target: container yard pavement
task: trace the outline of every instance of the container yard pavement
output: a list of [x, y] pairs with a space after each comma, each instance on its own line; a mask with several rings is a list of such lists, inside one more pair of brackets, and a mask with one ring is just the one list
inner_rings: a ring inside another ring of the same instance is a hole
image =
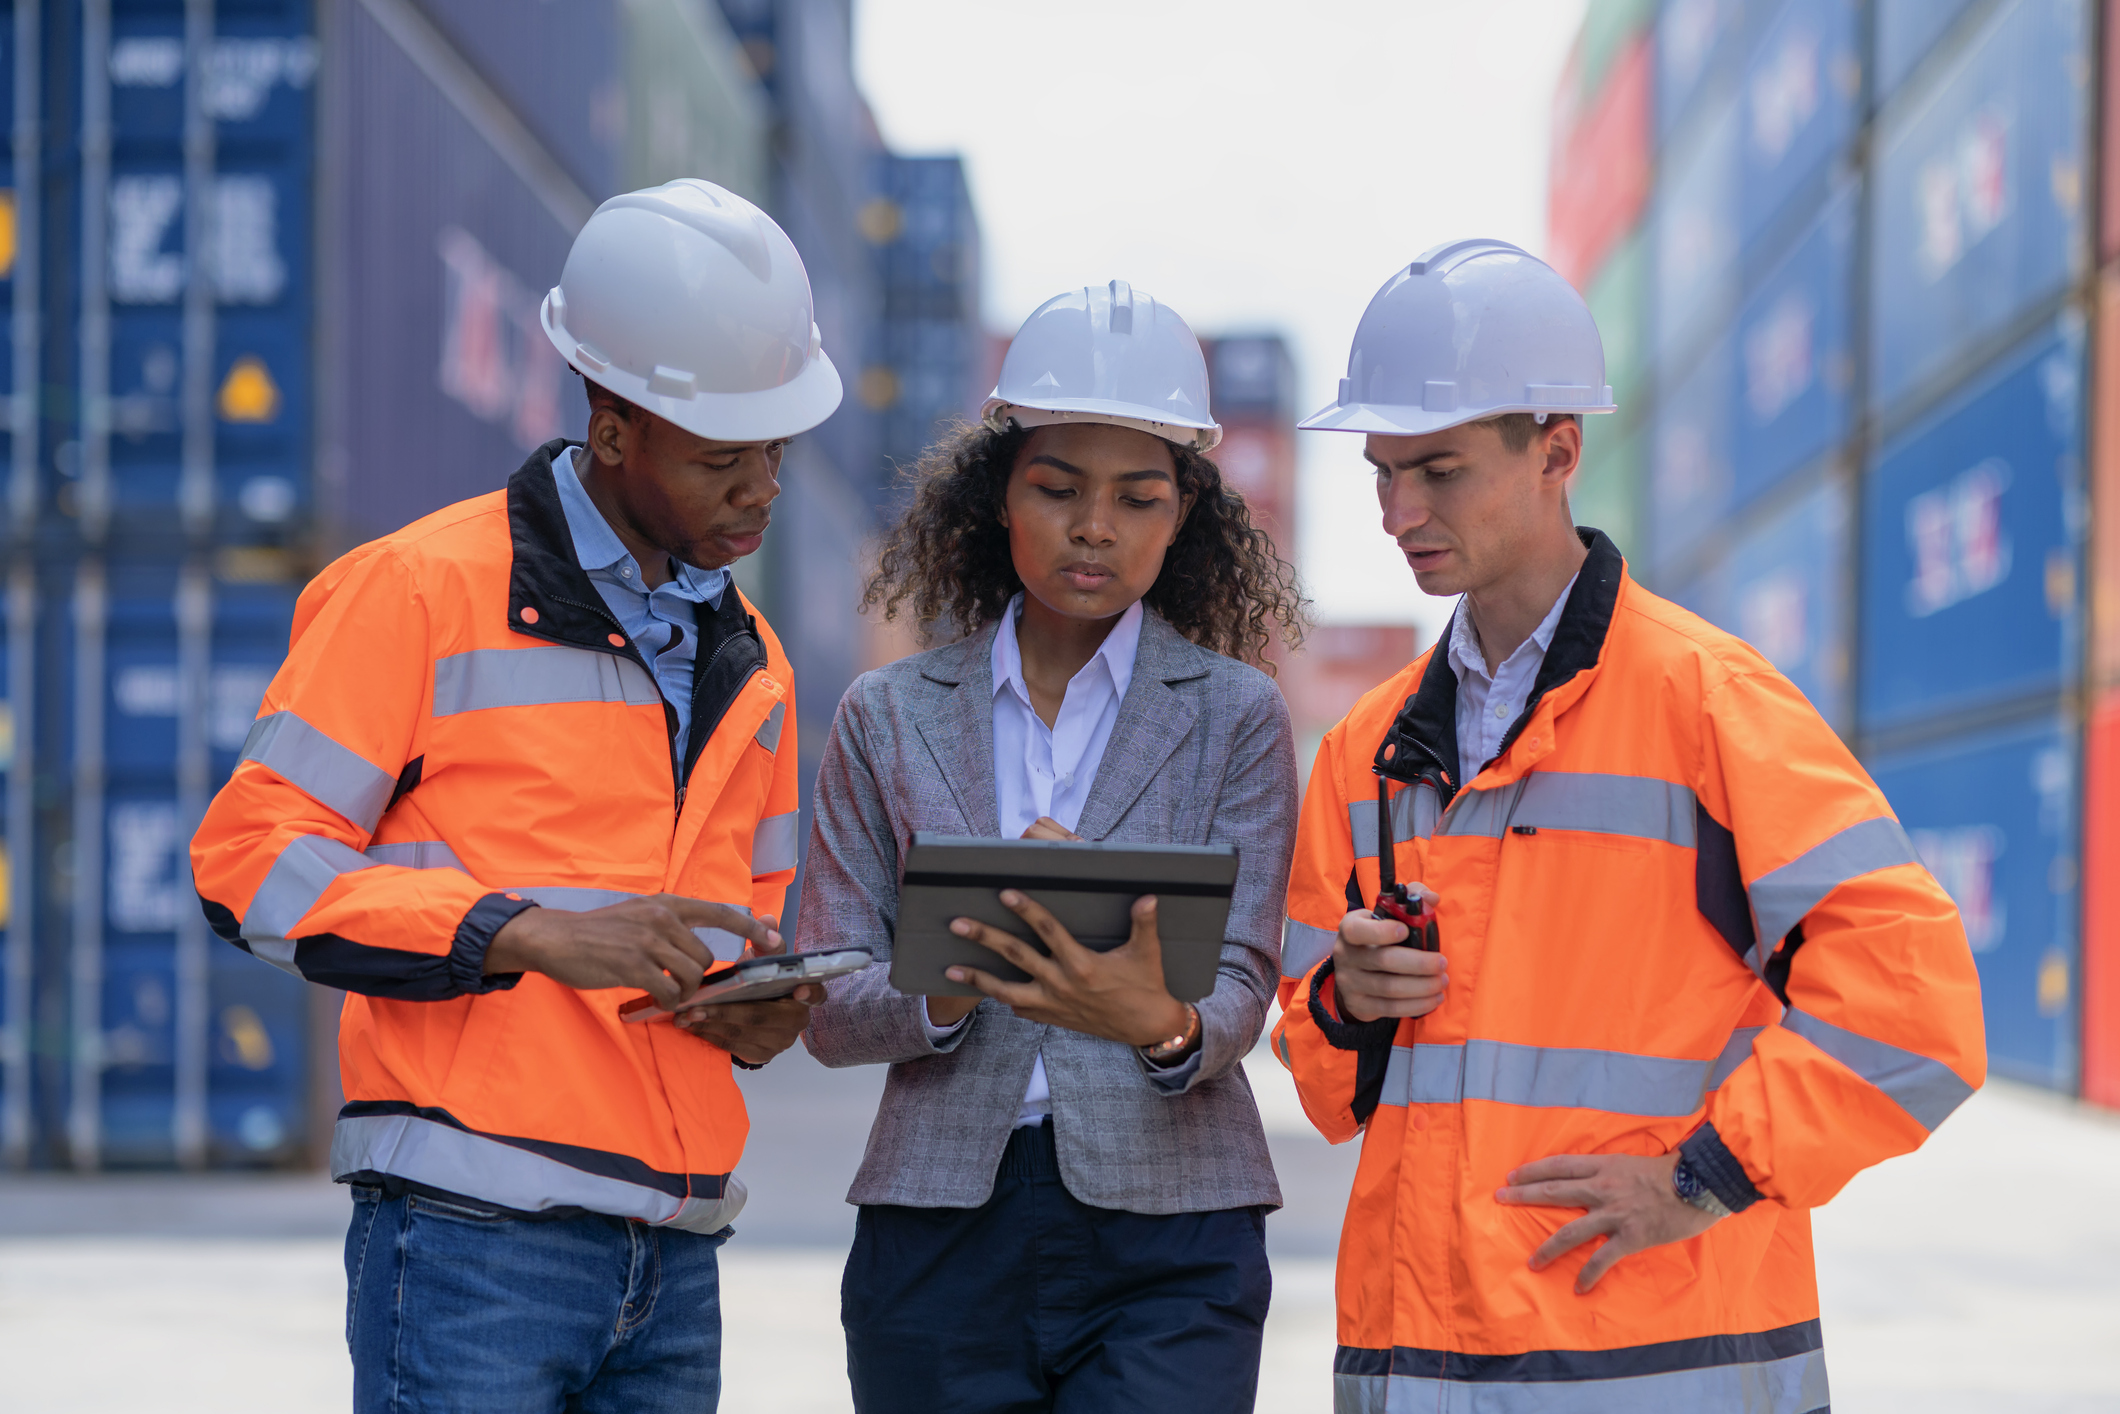
[[[1997, 1083], [1954, 1116], [1925, 1151], [1863, 1175], [1816, 1220], [1834, 1407], [1843, 1414], [2093, 1411], [2120, 1406], [2120, 1205], [2120, 1120], [2029, 1090]], [[0, 1407], [21, 1413], [306, 1414], [349, 1406], [339, 1245], [345, 1198], [317, 1176], [32, 1178], [0, 1179]], [[726, 1408], [734, 1414], [822, 1414], [849, 1409], [838, 1351], [837, 1282], [853, 1214], [841, 1201], [880, 1088], [880, 1071], [826, 1072], [798, 1051], [746, 1081], [757, 1127], [744, 1168], [754, 1198], [724, 1259]], [[1261, 1051], [1249, 1063], [1291, 1208], [1268, 1225], [1277, 1278], [1259, 1409], [1327, 1410], [1332, 1333], [1331, 1253], [1355, 1148], [1330, 1149], [1307, 1128], [1284, 1072]]]

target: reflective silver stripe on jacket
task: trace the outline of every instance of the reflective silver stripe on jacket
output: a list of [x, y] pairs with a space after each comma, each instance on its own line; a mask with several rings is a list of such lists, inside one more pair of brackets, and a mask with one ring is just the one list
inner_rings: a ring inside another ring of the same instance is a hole
[[396, 778], [289, 711], [279, 711], [258, 719], [248, 731], [240, 760], [264, 765], [317, 802], [339, 814], [364, 833], [373, 830], [394, 792]]
[[[1416, 785], [1400, 789], [1391, 799], [1391, 827], [1394, 841], [1400, 843], [1417, 838], [1431, 838], [1438, 814], [1437, 796], [1432, 786]], [[1352, 802], [1347, 809], [1356, 859], [1377, 858], [1378, 839], [1376, 805], [1374, 800]]]
[[1736, 1028], [1714, 1065], [1707, 1081], [1706, 1090], [1711, 1091], [1719, 1089], [1745, 1060], [1750, 1058], [1756, 1038], [1766, 1028], [1758, 1026]]
[[1439, 835], [1499, 838], [1513, 828], [1539, 828], [1629, 836], [1691, 848], [1696, 846], [1696, 798], [1689, 787], [1655, 778], [1613, 774], [1534, 771], [1503, 787], [1461, 791], [1437, 827]]
[[385, 1174], [527, 1213], [570, 1206], [703, 1234], [712, 1234], [731, 1223], [745, 1205], [746, 1191], [739, 1180], [729, 1176], [721, 1199], [680, 1198], [649, 1187], [587, 1172], [539, 1154], [413, 1115], [342, 1116], [336, 1123], [331, 1150], [331, 1167], [334, 1179], [361, 1172]]
[[1647, 1056], [1603, 1050], [1540, 1047], [1475, 1039], [1462, 1045], [1393, 1046], [1379, 1103], [1394, 1105], [1458, 1103], [1463, 1100], [1482, 1100], [1537, 1108], [1574, 1108], [1640, 1116], [1673, 1117], [1688, 1115], [1701, 1107], [1714, 1062]]
[[442, 841], [413, 841], [384, 844], [372, 844], [363, 853], [375, 864], [422, 869], [447, 868], [469, 873], [450, 847]]
[[1282, 977], [1301, 978], [1331, 953], [1337, 936], [1336, 930], [1317, 928], [1287, 917], [1284, 921], [1281, 964]]
[[1913, 1052], [1837, 1027], [1805, 1012], [1791, 1008], [1785, 1015], [1781, 1025], [1807, 1040], [1888, 1096], [1930, 1132], [1973, 1093], [1973, 1088], [1946, 1065]]
[[754, 829], [751, 856], [751, 871], [754, 876], [770, 874], [795, 867], [798, 854], [800, 817], [798, 810], [761, 819]]
[[1772, 1360], [1721, 1365], [1618, 1378], [1495, 1382], [1451, 1381], [1412, 1375], [1334, 1375], [1334, 1414], [1611, 1414], [1703, 1414], [1703, 1410], [1738, 1414], [1817, 1414], [1830, 1404], [1823, 1352], [1811, 1351]]
[[754, 739], [769, 752], [776, 752], [786, 714], [786, 703], [782, 701], [774, 704], [764, 721], [754, 735]]
[[652, 678], [633, 660], [585, 649], [561, 646], [542, 646], [529, 648], [473, 650], [436, 660], [432, 715], [442, 717], [484, 709], [591, 702], [658, 705], [664, 700]]
[[1920, 862], [1910, 839], [1896, 820], [1881, 816], [1847, 827], [1783, 866], [1753, 880], [1747, 890], [1757, 925], [1757, 943], [1747, 959], [1758, 973], [1790, 930], [1837, 887], [1851, 880], [1888, 867]]
[[253, 954], [300, 977], [296, 964], [294, 935], [298, 924], [317, 904], [331, 884], [345, 874], [372, 867], [376, 863], [341, 842], [324, 836], [297, 836], [284, 847], [250, 902], [241, 922], [241, 935]]

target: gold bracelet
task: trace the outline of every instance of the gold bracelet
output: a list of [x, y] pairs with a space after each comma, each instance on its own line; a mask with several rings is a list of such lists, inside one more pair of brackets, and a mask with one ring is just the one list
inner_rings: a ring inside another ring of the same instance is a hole
[[1152, 1063], [1161, 1064], [1184, 1053], [1199, 1037], [1202, 1025], [1200, 1012], [1194, 1004], [1186, 1003], [1189, 1018], [1186, 1030], [1163, 1041], [1138, 1048], [1143, 1057]]

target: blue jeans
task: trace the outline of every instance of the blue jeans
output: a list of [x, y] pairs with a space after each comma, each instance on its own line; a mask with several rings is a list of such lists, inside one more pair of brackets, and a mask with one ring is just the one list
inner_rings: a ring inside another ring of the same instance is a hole
[[611, 1411], [629, 1414], [711, 1414], [719, 1402], [720, 1329], [717, 1250], [730, 1231], [707, 1236], [598, 1215], [539, 1221], [490, 1216], [422, 1195], [389, 1198], [376, 1188], [356, 1185], [345, 1254], [348, 1283], [348, 1344], [355, 1367], [355, 1414], [545, 1413]]

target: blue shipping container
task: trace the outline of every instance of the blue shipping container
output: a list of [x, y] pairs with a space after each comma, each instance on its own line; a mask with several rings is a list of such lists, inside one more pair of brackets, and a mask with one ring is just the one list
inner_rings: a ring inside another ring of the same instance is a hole
[[[326, 390], [321, 460], [334, 502], [330, 523], [343, 545], [384, 535], [447, 504], [500, 488], [532, 448], [561, 433], [581, 435], [588, 414], [580, 382], [539, 328], [538, 303], [558, 278], [583, 209], [567, 191], [537, 185], [487, 141], [465, 110], [475, 96], [438, 88], [400, 39], [360, 6], [351, 6], [327, 62], [348, 114], [338, 263], [326, 288], [344, 343], [339, 367]], [[578, 82], [592, 86], [609, 76], [584, 70]]]
[[1697, 125], [1691, 110], [1694, 101], [1711, 88], [1718, 69], [1737, 58], [1744, 28], [1745, 0], [1666, 0], [1655, 23], [1655, 122], [1659, 147], [1668, 142], [1674, 133]]
[[184, 299], [196, 265], [213, 287], [211, 378], [217, 526], [224, 539], [277, 541], [289, 534], [310, 511], [313, 94], [318, 58], [309, 5], [290, 0], [226, 8], [217, 19], [203, 105], [213, 125], [208, 245], [197, 262], [188, 255], [186, 235], [193, 217], [185, 163], [186, 54], [181, 7], [122, 0], [113, 6], [108, 60], [110, 151], [104, 200], [106, 249], [83, 253], [100, 264], [109, 311], [110, 493], [115, 527], [153, 537], [167, 532], [177, 507], [183, 466]]
[[1864, 650], [1859, 692], [1863, 727], [1868, 730], [2062, 688], [2077, 677], [2081, 626], [2083, 332], [2071, 317], [2006, 358], [1917, 427], [1884, 448], [1866, 484], [1861, 618]]
[[1850, 526], [1848, 489], [1838, 481], [1824, 484], [1737, 537], [1725, 555], [1668, 594], [1674, 602], [1745, 640], [1785, 674], [1835, 729], [1845, 731], [1848, 712], [1849, 657], [1845, 614]]
[[1740, 241], [1748, 248], [1763, 234], [1784, 205], [1841, 153], [1857, 127], [1862, 85], [1858, 7], [1854, 0], [1788, 0], [1752, 44], [1743, 80], [1745, 122], [1740, 185]]
[[1687, 373], [1702, 341], [1721, 329], [1736, 307], [1738, 291], [1738, 180], [1741, 107], [1724, 94], [1700, 120], [1699, 129], [1668, 154], [1654, 201], [1653, 319], [1655, 332], [1653, 362], [1659, 386], [1666, 389]]
[[1952, 24], [1974, 4], [1976, 0], [1872, 0], [1875, 36], [1876, 100], [1880, 108], [1898, 89]]
[[1979, 971], [1990, 1061], [1997, 1074], [2065, 1090], [2074, 1089], [2077, 1063], [2074, 984], [2078, 955], [2078, 735], [2065, 723], [2050, 719], [1877, 758], [1869, 766], [1927, 866], [1957, 902]]
[[[68, 1107], [77, 1163], [87, 1135], [104, 1165], [166, 1165], [181, 1156], [185, 1049], [191, 1046], [204, 1093], [188, 1098], [203, 1129], [207, 1157], [219, 1163], [281, 1163], [298, 1156], [306, 1137], [309, 986], [205, 935], [188, 863], [189, 823], [181, 797], [184, 724], [189, 711], [200, 710], [210, 792], [232, 771], [271, 676], [284, 654], [296, 590], [291, 586], [224, 586], [214, 592], [204, 700], [194, 708], [186, 703], [175, 570], [131, 563], [112, 570], [106, 593], [76, 594], [72, 688], [82, 690], [85, 652], [101, 657], [101, 702], [92, 714], [75, 703], [68, 725], [75, 759], [92, 745], [100, 750], [100, 789], [75, 789], [74, 828], [101, 835], [101, 852], [76, 850], [76, 869], [102, 875], [79, 882], [100, 896], [101, 932], [84, 938], [81, 920], [73, 922], [74, 984], [94, 975], [101, 997], [86, 1011], [76, 998], [76, 1024], [92, 1014], [98, 1034], [74, 1043], [100, 1059], [93, 1097], [77, 1095]], [[195, 999], [187, 997], [186, 932], [204, 964]], [[100, 719], [101, 732], [93, 744], [78, 733]], [[84, 970], [84, 942], [95, 963]]]
[[1851, 309], [1857, 194], [1849, 187], [1836, 195], [1780, 267], [1767, 276], [1747, 301], [1734, 335], [1739, 374], [1738, 424], [1732, 452], [1734, 471], [1733, 505], [1742, 508], [1788, 474], [1840, 443], [1852, 426], [1854, 361]]
[[1727, 514], [1733, 490], [1732, 433], [1735, 415], [1735, 355], [1732, 340], [1726, 335], [1695, 360], [1689, 372], [1671, 385], [1658, 405], [1652, 448], [1648, 505], [1650, 562], [1660, 574], [1666, 572]]
[[1969, 42], [1936, 87], [1919, 104], [1893, 114], [1879, 136], [1871, 254], [1872, 398], [1887, 410], [2064, 288], [2087, 268], [2089, 8], [2082, 0], [2018, 0], [2002, 8]]

